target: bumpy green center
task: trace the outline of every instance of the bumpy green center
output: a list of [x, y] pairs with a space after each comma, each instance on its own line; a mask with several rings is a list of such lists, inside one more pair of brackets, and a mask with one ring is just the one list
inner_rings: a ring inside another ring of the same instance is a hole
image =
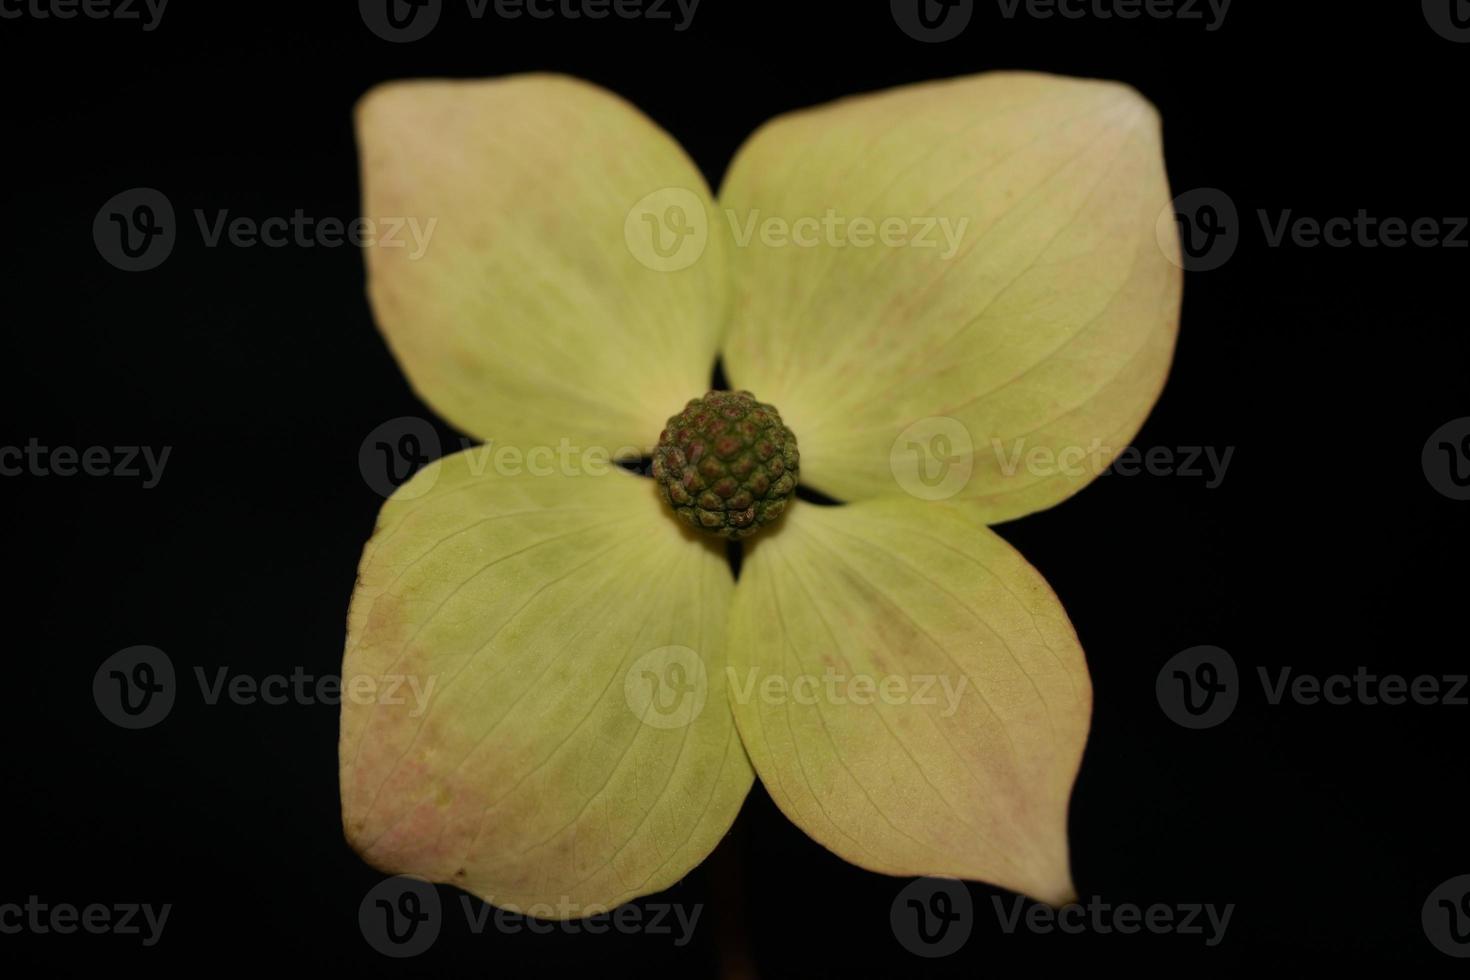
[[689, 402], [682, 412], [670, 418], [653, 454], [652, 470], [663, 496], [677, 515], [694, 527], [725, 538], [746, 538], [774, 521], [783, 512], [798, 482], [799, 458], [796, 438], [772, 405], [759, 403], [750, 392], [713, 391]]

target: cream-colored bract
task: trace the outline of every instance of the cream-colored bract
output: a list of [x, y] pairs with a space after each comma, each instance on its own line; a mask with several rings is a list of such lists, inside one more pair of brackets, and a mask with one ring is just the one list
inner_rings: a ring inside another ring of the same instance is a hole
[[[348, 838], [367, 860], [385, 870], [454, 883], [500, 906], [548, 916], [582, 917], [672, 885], [702, 860], [730, 827], [753, 781], [751, 772], [723, 694], [726, 610], [734, 586], [723, 552], [669, 521], [651, 483], [614, 468], [597, 475], [505, 476], [481, 465], [488, 457], [471, 450], [441, 460], [420, 473], [385, 508], [363, 559], [349, 617], [341, 739], [343, 816]], [[701, 658], [704, 703], [671, 726], [645, 723], [628, 699], [626, 675], [665, 668], [673, 661], [648, 656], [671, 647]], [[357, 699], [349, 692], [359, 686], [383, 696]]]
[[366, 249], [369, 289], [376, 320], [417, 393], [450, 423], [482, 440], [528, 449], [567, 440], [577, 449], [650, 448], [667, 417], [707, 388], [726, 312], [727, 286], [723, 237], [709, 238], [701, 261], [679, 271], [651, 268], [626, 247], [625, 221], [632, 204], [654, 191], [679, 188], [685, 200], [710, 202], [707, 184], [676, 142], [618, 96], [562, 75], [528, 75], [491, 82], [418, 81], [380, 86], [362, 99], [357, 112], [365, 214], [381, 229], [411, 218], [433, 231], [420, 253], [389, 243]]
[[751, 217], [785, 227], [812, 216], [894, 223], [890, 246], [797, 247], [757, 235], [733, 253], [735, 312], [723, 352], [731, 382], [777, 405], [803, 443], [803, 481], [843, 500], [894, 494], [891, 454], [900, 435], [928, 418], [960, 425], [946, 455], [969, 476], [956, 493], [990, 524], [1053, 506], [1095, 478], [1133, 438], [1162, 388], [1172, 356], [1180, 302], [1181, 268], [1160, 245], [1155, 225], [1169, 203], [1157, 114], [1137, 93], [1123, 85], [1024, 73], [1000, 73], [901, 88], [779, 118], [759, 130], [737, 154], [719, 200], [749, 228]]
[[887, 874], [916, 876], [936, 874], [982, 879], [1058, 904], [1074, 898], [1067, 860], [1067, 805], [1087, 733], [1091, 699], [1085, 659], [1065, 612], [1039, 573], [959, 503], [885, 499], [839, 507], [796, 507], [779, 534], [752, 542], [737, 590], [729, 634], [733, 703], [743, 742], [771, 796], [788, 816], [824, 845], [852, 863]]
[[[985, 525], [1051, 506], [1084, 486], [1133, 436], [1161, 390], [1173, 352], [1181, 285], [1176, 241], [1158, 230], [1169, 201], [1156, 114], [1133, 90], [1112, 83], [1008, 72], [903, 88], [787, 115], [761, 129], [738, 154], [718, 203], [675, 142], [622, 100], [586, 83], [553, 75], [391, 84], [370, 92], [358, 111], [366, 216], [439, 221], [422, 255], [381, 242], [368, 249], [369, 290], [377, 320], [415, 389], [451, 422], [495, 447], [451, 456], [420, 473], [388, 502], [363, 559], [350, 614], [343, 683], [381, 692], [393, 676], [434, 684], [428, 700], [343, 697], [341, 771], [344, 820], [351, 843], [377, 867], [458, 885], [499, 906], [547, 917], [582, 916], [669, 886], [704, 858], [730, 826], [755, 774], [794, 823], [844, 859], [878, 872], [987, 880], [1055, 904], [1070, 898], [1067, 807], [1091, 716], [1086, 661], [1063, 609], [1040, 575]], [[851, 503], [829, 509], [801, 502], [752, 542], [737, 586], [716, 549], [662, 511], [651, 482], [601, 465], [609, 452], [652, 446], [665, 419], [705, 390], [718, 351], [734, 384], [775, 405], [801, 441], [803, 482]], [[904, 479], [898, 454], [931, 452], [961, 477], [938, 488]], [[510, 472], [493, 453], [510, 445]]]

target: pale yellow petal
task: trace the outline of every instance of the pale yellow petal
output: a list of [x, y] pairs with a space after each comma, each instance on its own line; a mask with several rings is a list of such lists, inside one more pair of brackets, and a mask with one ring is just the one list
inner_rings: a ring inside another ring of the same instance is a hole
[[753, 778], [723, 691], [726, 617], [732, 582], [722, 551], [681, 531], [658, 502], [652, 482], [618, 471], [498, 474], [484, 449], [447, 457], [415, 476], [386, 506], [363, 558], [349, 616], [340, 747], [343, 817], [348, 838], [365, 859], [384, 870], [455, 884], [498, 906], [548, 918], [582, 917], [670, 886], [706, 857], [732, 823]]
[[1156, 112], [1124, 85], [1022, 73], [998, 73], [899, 88], [781, 117], [759, 130], [738, 154], [719, 197], [733, 229], [735, 298], [725, 354], [729, 380], [777, 406], [802, 443], [803, 482], [844, 500], [896, 495], [964, 500], [989, 522], [1016, 517], [1058, 503], [1094, 478], [1133, 438], [1162, 388], [1172, 358], [1182, 278], [1173, 226], [1158, 222], [1170, 202]]
[[853, 864], [894, 876], [946, 875], [986, 881], [1056, 904], [1072, 897], [1067, 840], [1067, 808], [1088, 728], [1092, 695], [1084, 657], [1066, 614], [1041, 575], [962, 504], [884, 499], [833, 508], [798, 503], [776, 532], [757, 539], [746, 558], [731, 614], [729, 687], [741, 736], [762, 782], [783, 812], [814, 839]]
[[[524, 75], [489, 81], [418, 81], [383, 85], [365, 96], [357, 111], [365, 216], [381, 234], [366, 250], [370, 295], [377, 322], [417, 392], [449, 422], [482, 440], [528, 447], [569, 440], [579, 446], [645, 448], [656, 439], [665, 419], [709, 385], [728, 291], [723, 239], [708, 234], [710, 195], [703, 178], [676, 142], [625, 101], [592, 85], [562, 76]], [[650, 250], [649, 235], [659, 232], [670, 260]]]

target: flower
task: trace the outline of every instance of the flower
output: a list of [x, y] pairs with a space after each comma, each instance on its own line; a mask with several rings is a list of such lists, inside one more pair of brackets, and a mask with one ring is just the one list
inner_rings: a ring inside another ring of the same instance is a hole
[[[904, 87], [781, 117], [758, 130], [737, 154], [716, 200], [677, 143], [621, 99], [582, 81], [551, 75], [388, 84], [366, 95], [357, 112], [366, 212], [381, 228], [410, 217], [440, 219], [422, 257], [383, 239], [367, 248], [369, 294], [378, 323], [416, 391], [449, 422], [496, 448], [572, 447], [581, 466], [504, 467], [476, 448], [425, 467], [386, 503], [363, 557], [349, 615], [340, 746], [343, 817], [349, 841], [375, 867], [455, 884], [498, 906], [556, 919], [589, 915], [675, 884], [726, 834], [757, 774], [784, 814], [843, 859], [878, 873], [978, 878], [1057, 904], [1072, 897], [1066, 813], [1088, 728], [1092, 693], [1077, 634], [1044, 578], [987, 526], [1050, 507], [1081, 489], [1134, 437], [1169, 372], [1182, 288], [1156, 112], [1126, 85], [1002, 72]], [[646, 456], [669, 417], [707, 389], [718, 355], [732, 384], [773, 405], [800, 444], [800, 482], [844, 504], [798, 501], [747, 542], [737, 585], [722, 545], [676, 519], [649, 478], [590, 462], [629, 447]], [[358, 677], [380, 692], [394, 676], [414, 679], [430, 700], [346, 697]]]

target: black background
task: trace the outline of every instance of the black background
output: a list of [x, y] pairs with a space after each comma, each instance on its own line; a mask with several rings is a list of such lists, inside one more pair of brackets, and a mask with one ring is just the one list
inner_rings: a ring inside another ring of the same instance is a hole
[[[65, 973], [108, 966], [193, 974], [268, 969], [509, 976], [575, 971], [712, 976], [718, 965], [715, 917], [741, 921], [763, 975], [997, 974], [1018, 969], [1172, 964], [1210, 971], [1269, 961], [1314, 966], [1399, 960], [1464, 971], [1425, 940], [1419, 910], [1435, 885], [1470, 870], [1464, 810], [1466, 707], [1267, 704], [1255, 671], [1465, 673], [1463, 552], [1470, 509], [1433, 491], [1419, 463], [1426, 438], [1467, 409], [1464, 248], [1269, 248], [1255, 212], [1414, 218], [1466, 215], [1463, 108], [1470, 48], [1438, 37], [1415, 2], [1360, 7], [1237, 0], [1218, 31], [1201, 22], [1005, 19], [986, 1], [960, 39], [923, 45], [898, 30], [886, 3], [703, 2], [687, 32], [665, 21], [471, 20], [454, 1], [427, 40], [394, 46], [368, 32], [353, 4], [172, 2], [156, 31], [117, 21], [0, 20], [4, 106], [4, 445], [172, 447], [163, 481], [28, 475], [0, 479], [6, 520], [5, 835], [0, 901], [173, 903], [163, 940], [148, 950], [128, 936], [0, 935], [0, 962]], [[684, 143], [714, 186], [744, 136], [770, 115], [860, 91], [995, 68], [1030, 68], [1129, 81], [1161, 108], [1173, 189], [1220, 187], [1241, 209], [1241, 248], [1222, 269], [1187, 276], [1182, 335], [1169, 385], [1135, 445], [1235, 447], [1226, 479], [1107, 476], [1064, 505], [1000, 528], [1058, 591], [1087, 649], [1097, 695], [1093, 729], [1070, 815], [1078, 890], [1112, 902], [1236, 904], [1224, 942], [1208, 949], [1200, 936], [1004, 934], [985, 886], [973, 885], [975, 932], [957, 955], [924, 961], [904, 950], [888, 924], [902, 882], [847, 867], [786, 822], [757, 786], [728, 850], [745, 875], [742, 898], [703, 866], [660, 900], [705, 904], [705, 920], [686, 948], [652, 935], [472, 935], [455, 913], [431, 951], [404, 963], [374, 953], [357, 928], [358, 902], [380, 878], [344, 845], [338, 820], [335, 706], [203, 704], [192, 671], [329, 675], [339, 669], [345, 612], [359, 554], [381, 502], [359, 473], [358, 450], [370, 429], [398, 416], [434, 417], [412, 394], [371, 323], [356, 249], [203, 247], [191, 212], [353, 218], [359, 210], [351, 105], [382, 79], [559, 70], [589, 78], [628, 97]], [[137, 643], [163, 648], [179, 671], [184, 693], [162, 725], [132, 733], [110, 725], [91, 700], [92, 674], [110, 653]], [[103, 262], [91, 237], [92, 218], [111, 195], [141, 185], [163, 190], [181, 216], [180, 243], [160, 269], [130, 275]], [[1246, 679], [1235, 716], [1207, 732], [1176, 727], [1155, 701], [1154, 677], [1173, 653], [1206, 642], [1229, 649]]]

